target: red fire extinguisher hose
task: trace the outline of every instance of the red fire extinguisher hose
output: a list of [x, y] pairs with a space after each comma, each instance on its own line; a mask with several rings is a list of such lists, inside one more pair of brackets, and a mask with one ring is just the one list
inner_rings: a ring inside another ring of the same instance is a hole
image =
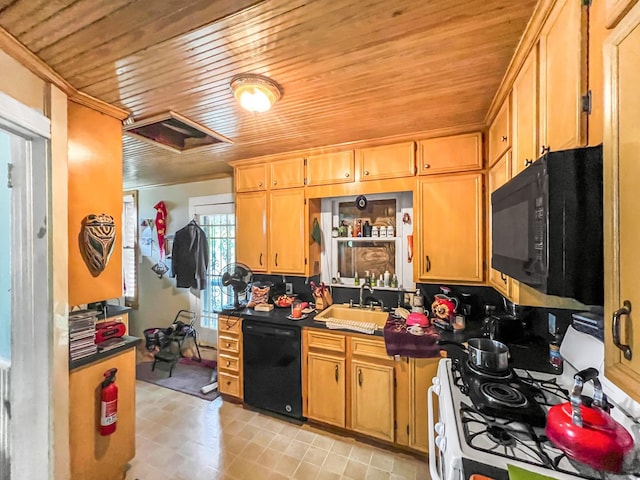
[[117, 420], [117, 411], [118, 389], [115, 383], [116, 368], [112, 368], [104, 372], [105, 379], [102, 383], [101, 398], [100, 435], [105, 436], [115, 433]]

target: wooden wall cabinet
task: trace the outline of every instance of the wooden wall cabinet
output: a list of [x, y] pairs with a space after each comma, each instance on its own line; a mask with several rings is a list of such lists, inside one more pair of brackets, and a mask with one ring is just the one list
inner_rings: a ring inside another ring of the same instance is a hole
[[348, 150], [340, 152], [306, 156], [306, 163], [307, 167], [306, 174], [306, 185], [310, 186], [325, 185], [339, 183], [350, 183], [355, 181], [355, 171], [354, 150]]
[[220, 393], [242, 400], [243, 396], [243, 371], [242, 360], [243, 356], [242, 345], [242, 320], [240, 317], [220, 315], [218, 321], [218, 345], [217, 354], [218, 376], [218, 389]]
[[300, 157], [295, 158], [275, 161], [269, 163], [270, 181], [270, 187], [272, 190], [298, 187], [303, 187], [305, 177], [304, 158]]
[[235, 197], [236, 227], [236, 257], [238, 261], [245, 264], [254, 272], [267, 272], [268, 268], [267, 221], [267, 192], [253, 192], [249, 193], [238, 193]]
[[481, 173], [468, 174], [432, 176], [419, 179], [414, 197], [414, 214], [417, 231], [422, 233], [417, 237], [416, 252], [414, 259], [414, 276], [420, 281], [432, 282], [436, 281], [455, 282], [482, 282], [484, 250], [483, 179]]
[[[122, 126], [121, 121], [69, 100], [68, 108], [68, 256], [69, 295], [68, 300], [70, 306], [122, 297], [122, 214], [123, 208], [122, 167]], [[103, 214], [111, 215], [115, 221], [116, 237], [114, 247], [107, 266], [99, 275], [94, 277], [85, 262], [80, 251], [79, 242], [83, 219], [90, 214]]]
[[489, 166], [493, 165], [512, 145], [511, 122], [511, 96], [508, 95], [490, 127], [489, 128], [488, 136]]
[[[605, 285], [605, 372], [607, 377], [636, 401], [640, 401], [640, 329], [634, 326], [640, 307], [640, 293], [637, 287], [637, 280], [640, 273], [640, 224], [637, 219], [637, 193], [640, 189], [640, 165], [637, 160], [640, 155], [640, 97], [637, 89], [640, 77], [640, 4], [637, 4], [620, 22], [605, 44], [605, 92], [610, 101], [605, 111], [604, 154], [604, 199]], [[629, 346], [629, 355], [625, 356], [622, 349], [616, 346], [612, 333], [612, 321], [616, 312], [619, 317], [620, 327], [619, 343]]]
[[236, 192], [241, 192], [264, 191], [267, 189], [267, 168], [265, 163], [253, 164], [237, 166], [234, 171], [235, 183], [235, 188]]
[[269, 259], [269, 271], [273, 273], [305, 273], [305, 247], [308, 243], [308, 238], [305, 234], [309, 229], [307, 216], [305, 212], [305, 200], [304, 189], [299, 189], [276, 190], [271, 192], [270, 197], [269, 227], [268, 232], [270, 254]]
[[418, 157], [417, 162], [419, 175], [426, 175], [457, 172], [482, 169], [482, 134], [478, 132], [468, 134], [451, 136], [422, 140], [418, 142]]
[[[491, 193], [506, 183], [511, 177], [512, 168], [511, 155], [511, 151], [507, 151], [490, 170], [488, 174], [488, 200], [487, 205], [490, 205], [490, 199]], [[509, 277], [491, 267], [492, 237], [492, 226], [491, 215], [489, 215], [488, 249], [489, 255], [489, 281], [490, 285], [503, 295], [509, 298], [512, 296], [512, 285], [514, 281]]]
[[574, 0], [558, 0], [551, 12], [542, 30], [539, 41], [539, 74], [540, 82], [539, 125], [540, 153], [548, 150], [557, 151], [586, 145], [587, 125], [588, 113], [583, 110], [582, 97], [587, 94], [587, 43], [588, 15], [587, 8], [581, 2]]
[[537, 43], [527, 57], [520, 71], [516, 77], [512, 89], [512, 104], [513, 108], [512, 117], [513, 144], [512, 155], [513, 166], [512, 171], [513, 177], [538, 158], [538, 48]]
[[605, 10], [605, 24], [606, 28], [610, 29], [616, 26], [618, 23], [637, 2], [639, 0], [604, 0]]
[[407, 142], [403, 143], [360, 149], [356, 150], [356, 158], [360, 181], [368, 181], [411, 176], [415, 175], [415, 146], [414, 142]]

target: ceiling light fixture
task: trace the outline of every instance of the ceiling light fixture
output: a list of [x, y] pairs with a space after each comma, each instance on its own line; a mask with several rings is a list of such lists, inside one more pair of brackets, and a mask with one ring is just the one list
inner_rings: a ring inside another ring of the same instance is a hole
[[254, 113], [268, 111], [273, 105], [283, 94], [282, 89], [277, 83], [265, 76], [254, 74], [240, 74], [232, 78], [230, 85], [236, 99], [243, 108]]

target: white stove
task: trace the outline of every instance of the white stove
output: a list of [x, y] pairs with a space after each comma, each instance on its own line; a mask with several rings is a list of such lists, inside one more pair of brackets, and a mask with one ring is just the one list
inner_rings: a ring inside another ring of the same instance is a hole
[[[630, 475], [605, 474], [568, 458], [547, 439], [544, 430], [546, 411], [555, 404], [567, 402], [574, 382], [573, 376], [578, 371], [593, 366], [603, 373], [604, 349], [602, 342], [569, 327], [561, 347], [564, 363], [563, 373], [559, 375], [517, 369], [512, 372], [513, 378], [498, 378], [475, 382], [467, 366], [454, 359], [440, 360], [437, 373], [428, 392], [429, 426], [429, 452], [430, 472], [433, 480], [453, 480], [468, 479], [472, 473], [481, 473], [499, 480], [508, 478], [507, 469], [509, 464], [560, 480], [582, 478], [599, 480], [637, 478]], [[640, 446], [640, 406], [604, 378], [601, 372], [600, 379], [613, 407], [611, 414], [616, 421], [623, 424], [636, 440], [636, 445]], [[434, 417], [434, 396], [438, 396], [439, 414], [438, 422]], [[490, 400], [488, 405], [478, 397], [480, 391], [489, 393]], [[592, 395], [592, 389], [585, 388], [584, 394]]]

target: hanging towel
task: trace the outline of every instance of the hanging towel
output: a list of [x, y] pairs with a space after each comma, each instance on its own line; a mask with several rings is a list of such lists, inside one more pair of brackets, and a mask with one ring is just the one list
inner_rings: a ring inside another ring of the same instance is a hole
[[318, 221], [317, 218], [314, 218], [313, 228], [312, 229], [311, 236], [314, 241], [320, 245], [321, 245], [322, 237], [322, 232]]

